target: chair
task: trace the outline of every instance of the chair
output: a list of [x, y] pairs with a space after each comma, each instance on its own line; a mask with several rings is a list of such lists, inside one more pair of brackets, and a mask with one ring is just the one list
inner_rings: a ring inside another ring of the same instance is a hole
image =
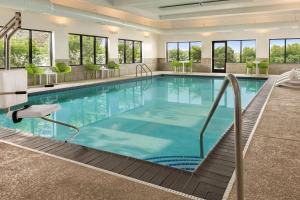
[[282, 74], [281, 74], [275, 83], [275, 86], [283, 86], [287, 87], [300, 89], [300, 68], [298, 69], [295, 68], [290, 71]]
[[97, 71], [100, 71], [100, 66], [93, 64], [88, 64], [84, 65], [84, 66], [86, 70], [86, 76], [85, 76], [87, 80], [87, 75], [89, 72], [90, 76], [91, 79], [94, 74], [96, 79], [97, 77]]
[[255, 63], [251, 62], [247, 62], [246, 65], [246, 73], [248, 74], [252, 74], [254, 69], [256, 68]]
[[185, 71], [188, 72], [188, 70], [191, 74], [192, 72], [192, 68], [193, 62], [190, 60], [189, 62], [185, 63]]
[[174, 60], [170, 63], [172, 69], [173, 69], [174, 72], [179, 72], [179, 70], [181, 67], [181, 65], [178, 61]]
[[119, 78], [120, 76], [120, 65], [116, 63], [113, 61], [109, 61], [107, 65], [107, 67], [112, 73], [113, 71], [113, 76], [115, 76], [115, 73], [117, 70]]
[[268, 75], [269, 67], [269, 62], [266, 60], [262, 60], [258, 65], [259, 70], [260, 74], [264, 74]]
[[41, 84], [41, 76], [44, 72], [44, 69], [41, 67], [37, 67], [36, 65], [32, 64], [27, 64], [25, 67], [26, 70], [29, 75], [33, 76], [34, 80], [34, 86], [36, 83], [36, 77], [39, 76], [40, 76], [40, 83], [38, 84]]
[[65, 83], [65, 78], [66, 74], [67, 74], [71, 73], [72, 69], [70, 65], [69, 67], [66, 63], [56, 63], [55, 67], [53, 69], [54, 73], [55, 71], [56, 73], [64, 76], [64, 81]]

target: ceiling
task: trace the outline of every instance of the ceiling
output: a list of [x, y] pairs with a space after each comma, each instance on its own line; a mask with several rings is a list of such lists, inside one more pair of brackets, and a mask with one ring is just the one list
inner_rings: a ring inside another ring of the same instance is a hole
[[[74, 13], [80, 18], [84, 17], [98, 23], [108, 25], [125, 26], [141, 30], [153, 30], [153, 32], [168, 33], [188, 33], [212, 31], [222, 31], [238, 29], [272, 28], [291, 27], [300, 27], [300, 0], [3, 0], [8, 4], [13, 4], [20, 9], [23, 5], [29, 10], [34, 10], [33, 7], [36, 7], [35, 11], [38, 12], [63, 15], [71, 17]], [[46, 4], [51, 5], [41, 9], [41, 5]], [[0, 3], [0, 5], [5, 5], [5, 3]]]
[[171, 20], [186, 19], [202, 17], [209, 17], [229, 15], [238, 15], [252, 13], [262, 13], [277, 12], [289, 10], [300, 10], [300, 0], [84, 0], [96, 5], [105, 6], [125, 11], [136, 15], [145, 17], [157, 20]]

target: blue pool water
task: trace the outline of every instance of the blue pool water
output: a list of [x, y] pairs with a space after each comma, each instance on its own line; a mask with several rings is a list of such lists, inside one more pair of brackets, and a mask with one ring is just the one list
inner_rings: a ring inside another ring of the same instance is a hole
[[[62, 109], [50, 117], [54, 119], [72, 124], [80, 128], [80, 134], [71, 142], [93, 148], [149, 161], [186, 170], [193, 170], [201, 161], [199, 148], [199, 132], [223, 81], [223, 78], [209, 77], [159, 76], [146, 80], [136, 80], [109, 84], [34, 96], [29, 97], [29, 104], [46, 104], [59, 103]], [[211, 150], [233, 122], [233, 91], [229, 86], [204, 136], [204, 156]], [[38, 119], [26, 119], [18, 124], [13, 124], [4, 114], [0, 114], [0, 126], [15, 128], [41, 136], [63, 141], [74, 133], [73, 130]], [[239, 79], [241, 89], [242, 105], [244, 109], [261, 87], [266, 80], [250, 79]]]

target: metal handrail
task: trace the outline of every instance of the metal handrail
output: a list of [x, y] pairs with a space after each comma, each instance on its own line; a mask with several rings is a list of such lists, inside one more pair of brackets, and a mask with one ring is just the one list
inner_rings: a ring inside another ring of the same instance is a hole
[[136, 78], [138, 75], [138, 67], [142, 68], [141, 69], [141, 78], [142, 76], [143, 70], [146, 74], [146, 77], [148, 77], [148, 73], [146, 69], [145, 70], [144, 66], [148, 69], [151, 74], [151, 78], [152, 76], [152, 70], [145, 64], [138, 64], [136, 67]]
[[233, 74], [228, 74], [225, 78], [219, 93], [213, 104], [208, 116], [200, 133], [200, 155], [203, 159], [204, 154], [203, 137], [205, 131], [217, 107], [229, 84], [230, 82], [232, 86], [234, 93], [234, 97], [235, 115], [234, 119], [235, 137], [235, 161], [236, 169], [237, 191], [237, 198], [238, 200], [242, 200], [244, 199], [243, 170], [243, 160], [242, 137], [242, 120], [241, 115], [242, 111], [241, 104], [241, 99], [240, 90], [238, 82], [236, 78]]
[[152, 76], [152, 71], [146, 64], [142, 64], [142, 66], [146, 66], [146, 67], [149, 71], [151, 74], [151, 78]]

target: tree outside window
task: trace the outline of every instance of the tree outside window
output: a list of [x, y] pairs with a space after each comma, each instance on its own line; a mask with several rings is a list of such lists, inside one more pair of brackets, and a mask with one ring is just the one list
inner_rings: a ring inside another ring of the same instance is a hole
[[168, 62], [172, 62], [173, 60], [182, 61], [187, 61], [191, 60], [193, 62], [201, 62], [201, 42], [196, 42], [198, 41], [194, 42], [168, 42], [166, 46], [167, 48], [167, 58]]
[[178, 50], [177, 45], [177, 43], [167, 43], [167, 47], [168, 61], [171, 62], [174, 60], [177, 60], [177, 48]]
[[285, 41], [284, 39], [282, 40], [270, 40], [270, 63], [274, 63], [281, 64], [285, 62]]
[[51, 38], [51, 34], [47, 32], [44, 32], [32, 31], [32, 63], [38, 66], [49, 66], [51, 65], [51, 61], [50, 58], [51, 58], [50, 54], [51, 49], [50, 45]]
[[108, 41], [104, 38], [96, 38], [96, 64], [105, 64], [106, 62], [106, 51], [107, 53], [106, 45], [106, 41]]
[[89, 64], [94, 63], [94, 37], [90, 36], [83, 36], [82, 39], [82, 48], [83, 60], [83, 64]]
[[133, 60], [133, 41], [125, 41], [126, 45], [125, 46], [125, 61], [127, 64], [131, 64]]
[[190, 54], [192, 62], [201, 62], [201, 46], [202, 46], [201, 42], [191, 42], [190, 45]]
[[119, 39], [118, 46], [118, 51], [119, 63], [124, 63], [128, 64], [135, 63], [141, 63], [142, 61], [142, 43], [141, 41], [129, 40], [123, 39]]
[[74, 35], [70, 34], [69, 37], [69, 61], [70, 65], [80, 65], [80, 35]]
[[296, 64], [294, 63], [300, 64], [300, 39], [287, 39], [286, 42], [286, 63], [291, 64]]
[[11, 68], [16, 68], [25, 67], [25, 65], [29, 63], [29, 30], [22, 30], [20, 29], [13, 35], [10, 41], [10, 64]]

